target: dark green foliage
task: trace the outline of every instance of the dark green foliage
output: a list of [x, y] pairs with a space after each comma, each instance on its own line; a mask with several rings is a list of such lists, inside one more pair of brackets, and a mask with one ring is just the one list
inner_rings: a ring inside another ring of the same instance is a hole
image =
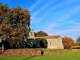
[[48, 43], [46, 39], [41, 39], [42, 43], [42, 48], [47, 48], [47, 45]]
[[26, 43], [26, 46], [32, 48], [46, 48], [47, 46], [47, 40], [45, 39], [38, 38], [36, 39], [28, 39]]
[[42, 38], [37, 38], [36, 41], [39, 42], [40, 41], [39, 45], [40, 43], [40, 47], [45, 48], [47, 48], [47, 40]]
[[[10, 45], [12, 43], [6, 42], [5, 43], [6, 47], [9, 48], [46, 48], [47, 46], [47, 40], [46, 39], [42, 39], [38, 38], [39, 39], [27, 39], [26, 43], [25, 41], [24, 41], [17, 43], [13, 43], [15, 44]], [[6, 45], [7, 43], [8, 45]]]
[[26, 43], [28, 47], [32, 48], [34, 44], [34, 39], [28, 39]]
[[27, 42], [28, 47], [33, 48], [40, 48], [41, 47], [40, 44], [41, 40], [40, 40], [28, 39]]

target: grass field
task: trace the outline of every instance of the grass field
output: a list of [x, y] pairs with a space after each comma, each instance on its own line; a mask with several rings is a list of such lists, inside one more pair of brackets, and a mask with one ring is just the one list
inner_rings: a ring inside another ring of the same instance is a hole
[[80, 60], [80, 49], [79, 51], [73, 52], [68, 52], [64, 54], [58, 54], [54, 55], [42, 56], [0, 56], [0, 60]]

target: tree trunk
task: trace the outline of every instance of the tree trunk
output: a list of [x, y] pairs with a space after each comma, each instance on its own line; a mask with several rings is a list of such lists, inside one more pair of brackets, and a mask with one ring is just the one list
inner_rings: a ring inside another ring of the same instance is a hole
[[2, 53], [4, 53], [4, 45], [2, 41]]

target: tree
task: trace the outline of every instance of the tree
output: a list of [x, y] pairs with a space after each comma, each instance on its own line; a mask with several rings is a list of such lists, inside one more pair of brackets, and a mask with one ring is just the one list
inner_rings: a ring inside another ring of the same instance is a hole
[[62, 40], [63, 44], [65, 49], [67, 49], [71, 48], [74, 44], [74, 40], [72, 38], [68, 37], [63, 37]]
[[47, 48], [48, 43], [46, 39], [41, 39], [41, 47], [43, 48]]
[[42, 37], [47, 36], [49, 35], [45, 32], [43, 31], [39, 31], [35, 33], [36, 38], [37, 37]]
[[78, 37], [76, 41], [77, 44], [80, 45], [80, 37]]
[[25, 38], [29, 37], [28, 36], [30, 25], [30, 15], [28, 10], [27, 9], [23, 9], [19, 7], [16, 7], [11, 9], [6, 5], [2, 5], [0, 2], [0, 38], [3, 40], [8, 40], [10, 44], [10, 46], [14, 46], [13, 45], [17, 46], [19, 43], [20, 41], [21, 43], [24, 39]]

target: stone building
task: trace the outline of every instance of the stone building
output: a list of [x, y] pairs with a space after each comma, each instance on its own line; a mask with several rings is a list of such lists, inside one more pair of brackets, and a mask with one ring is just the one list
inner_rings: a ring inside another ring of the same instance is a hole
[[62, 39], [59, 35], [57, 36], [51, 36], [39, 37], [35, 37], [34, 34], [33, 30], [32, 29], [29, 33], [29, 38], [42, 38], [46, 39], [48, 43], [47, 46], [47, 48], [56, 49], [64, 49], [63, 42], [62, 44]]

